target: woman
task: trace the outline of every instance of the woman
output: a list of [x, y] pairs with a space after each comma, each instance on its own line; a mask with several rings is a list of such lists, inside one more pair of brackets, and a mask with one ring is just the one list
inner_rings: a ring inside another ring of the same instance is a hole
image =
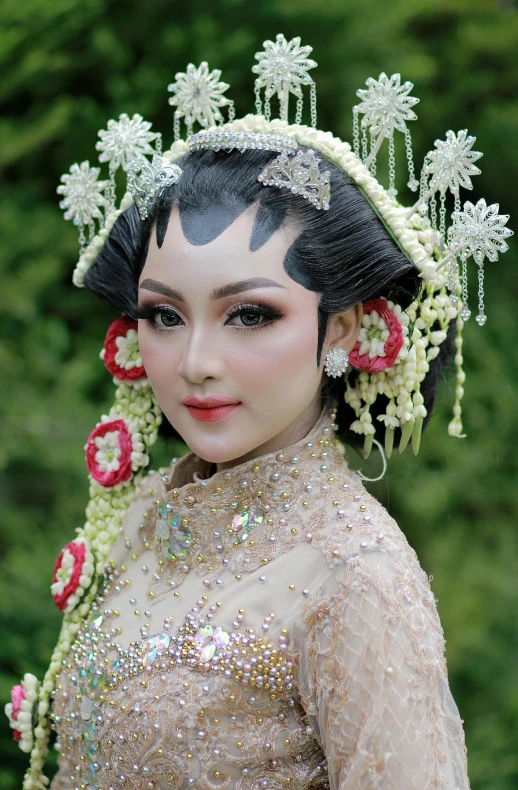
[[[254, 116], [224, 127], [233, 139], [199, 136], [177, 146], [133, 192], [134, 205], [123, 205], [80, 273], [86, 287], [125, 314], [108, 331], [103, 361], [119, 383], [114, 410], [94, 429], [86, 448], [93, 493], [85, 529], [57, 558], [53, 596], [66, 615], [64, 630], [39, 694], [28, 677], [19, 695], [24, 705], [8, 712], [29, 747], [33, 746], [22, 715], [39, 698], [39, 721], [26, 788], [41, 787], [48, 710], [59, 739], [60, 767], [51, 788], [281, 788], [346, 790], [360, 788], [469, 788], [462, 723], [448, 685], [443, 634], [428, 579], [402, 532], [344, 461], [342, 444], [363, 438], [367, 454], [382, 426], [389, 456], [395, 439], [418, 450], [421, 428], [433, 405], [437, 375], [451, 350], [451, 329], [457, 328], [458, 400], [462, 383], [460, 279], [451, 298], [443, 280], [422, 285], [439, 254], [432, 243], [432, 231], [415, 215], [405, 225], [400, 210], [347, 147], [327, 135]], [[156, 436], [161, 411], [189, 453], [130, 489]], [[460, 432], [460, 405], [456, 402], [454, 432]]]

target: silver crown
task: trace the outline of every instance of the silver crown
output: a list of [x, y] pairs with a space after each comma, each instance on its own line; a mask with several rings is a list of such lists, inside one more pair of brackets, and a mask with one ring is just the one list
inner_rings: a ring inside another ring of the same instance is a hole
[[264, 186], [274, 186], [289, 189], [292, 193], [300, 196], [307, 200], [318, 209], [328, 210], [330, 203], [330, 171], [320, 172], [319, 162], [313, 150], [309, 149], [305, 151], [299, 151], [291, 157], [284, 153], [268, 164], [258, 177], [258, 181], [262, 182]]
[[[436, 268], [448, 264], [448, 281], [452, 302], [462, 299], [461, 318], [469, 318], [466, 258], [472, 255], [478, 268], [479, 284], [479, 324], [485, 321], [483, 306], [483, 260], [506, 250], [504, 239], [513, 233], [503, 226], [507, 220], [496, 207], [467, 202], [462, 206], [459, 188], [472, 189], [471, 177], [481, 172], [475, 163], [483, 154], [472, 149], [476, 139], [463, 130], [447, 132], [445, 140], [436, 140], [434, 149], [427, 153], [419, 180], [415, 176], [409, 124], [417, 118], [413, 108], [420, 100], [410, 94], [414, 86], [396, 73], [389, 77], [383, 72], [378, 79], [368, 78], [365, 88], [356, 91], [360, 101], [353, 109], [353, 149], [372, 175], [376, 176], [377, 158], [386, 139], [388, 144], [389, 197], [396, 199], [395, 133], [400, 131], [404, 136], [409, 175], [408, 188], [420, 192], [413, 207], [405, 212], [408, 227], [433, 228], [433, 244], [442, 257]], [[171, 104], [175, 106], [174, 123], [174, 140], [180, 139], [180, 122], [183, 117], [188, 132], [187, 151], [271, 150], [280, 154], [258, 177], [264, 185], [287, 189], [307, 200], [318, 209], [328, 209], [330, 200], [330, 172], [320, 170], [321, 164], [312, 151], [302, 152], [290, 127], [265, 134], [251, 131], [240, 131], [224, 126], [223, 110], [227, 111], [229, 123], [234, 119], [234, 103], [224, 95], [229, 86], [220, 80], [220, 70], [211, 71], [204, 61], [198, 68], [191, 64], [169, 86]], [[107, 129], [100, 132], [97, 147], [100, 163], [108, 163], [109, 179], [100, 179], [100, 169], [87, 161], [73, 165], [58, 188], [65, 217], [78, 226], [82, 255], [94, 240], [97, 252], [125, 203], [118, 208], [115, 200], [116, 172], [118, 167], [127, 172], [129, 190], [143, 219], [147, 217], [153, 202], [166, 186], [177, 182], [181, 169], [161, 158], [162, 139], [141, 116], [121, 114], [118, 121], [110, 120]], [[256, 53], [255, 78], [256, 112], [270, 120], [272, 99], [278, 102], [280, 120], [289, 123], [289, 101], [296, 98], [295, 124], [302, 122], [304, 88], [309, 89], [311, 126], [316, 127], [316, 86], [309, 72], [318, 64], [309, 57], [313, 48], [302, 45], [299, 37], [288, 40], [280, 33], [274, 41], [265, 41], [261, 52]], [[90, 253], [78, 264], [81, 270], [74, 282], [81, 285], [85, 270], [94, 257]], [[447, 221], [449, 214], [447, 200], [453, 203], [453, 225]], [[195, 123], [203, 129], [193, 134]]]

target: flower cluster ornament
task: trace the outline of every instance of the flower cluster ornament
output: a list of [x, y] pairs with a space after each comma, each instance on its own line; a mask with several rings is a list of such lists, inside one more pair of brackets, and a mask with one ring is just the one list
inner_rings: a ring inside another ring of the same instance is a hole
[[132, 163], [148, 156], [153, 156], [155, 150], [151, 143], [160, 138], [160, 134], [151, 131], [151, 123], [144, 120], [140, 114], [134, 114], [131, 120], [126, 113], [121, 113], [118, 121], [112, 120], [108, 121], [107, 129], [98, 132], [100, 139], [96, 144], [96, 149], [100, 152], [98, 160], [102, 163], [107, 161], [111, 172], [121, 167], [127, 173]]
[[[146, 157], [161, 153], [162, 147], [161, 135], [151, 131], [151, 124], [136, 113], [131, 119], [123, 112], [118, 121], [110, 120], [107, 129], [98, 132], [100, 139], [96, 144], [101, 164], [108, 163], [108, 180], [99, 180], [101, 168], [90, 166], [89, 161], [71, 165], [70, 172], [61, 176], [61, 183], [56, 190], [63, 198], [60, 203], [65, 219], [70, 219], [79, 227], [80, 255], [73, 277], [74, 284], [81, 288], [86, 273], [97, 257], [118, 216], [130, 206], [133, 201], [132, 195], [125, 194], [118, 209], [116, 203], [116, 172], [120, 166], [127, 173], [139, 163], [141, 168], [148, 162]], [[88, 236], [84, 231], [88, 227]]]
[[499, 204], [487, 205], [485, 199], [480, 199], [475, 205], [468, 201], [464, 204], [462, 212], [454, 212], [452, 216], [454, 223], [449, 229], [449, 235], [454, 252], [458, 253], [462, 259], [472, 256], [477, 264], [482, 264], [486, 255], [491, 262], [498, 260], [498, 253], [505, 253], [509, 248], [505, 240], [513, 235], [513, 231], [505, 227], [509, 219], [509, 215], [499, 215]]
[[110, 374], [117, 380], [140, 385], [146, 380], [146, 373], [143, 365], [138, 343], [138, 322], [124, 316], [115, 320], [109, 327], [100, 356]]
[[467, 285], [466, 262], [471, 255], [478, 267], [478, 285], [479, 309], [476, 321], [482, 327], [486, 322], [484, 303], [484, 274], [483, 265], [485, 257], [494, 262], [498, 259], [499, 253], [505, 253], [509, 248], [505, 240], [513, 236], [513, 231], [505, 226], [509, 219], [509, 215], [499, 215], [499, 204], [487, 205], [485, 199], [480, 199], [476, 204], [466, 201], [462, 211], [456, 211], [452, 213], [453, 224], [448, 230], [450, 267], [449, 272], [449, 288], [454, 291], [458, 277], [456, 258], [459, 257], [462, 265], [461, 279], [463, 294], [463, 307], [460, 315], [465, 321], [471, 316], [467, 303]]
[[73, 224], [79, 227], [81, 245], [85, 243], [84, 226], [89, 228], [89, 241], [91, 241], [95, 232], [94, 220], [102, 220], [104, 210], [108, 209], [108, 201], [104, 194], [109, 181], [99, 181], [100, 168], [90, 166], [89, 161], [84, 161], [79, 164], [73, 164], [68, 173], [61, 176], [62, 184], [57, 187], [57, 193], [64, 196], [59, 205], [64, 211], [64, 220], [72, 220]]
[[482, 153], [471, 150], [477, 138], [469, 135], [466, 129], [460, 131], [456, 134], [450, 130], [446, 133], [446, 140], [435, 140], [435, 150], [430, 151], [425, 158], [424, 173], [430, 177], [428, 188], [422, 199], [427, 200], [431, 193], [436, 191], [443, 192], [449, 189], [453, 195], [458, 194], [460, 187], [471, 190], [473, 186], [471, 176], [481, 174], [480, 169], [473, 163], [482, 157]]
[[18, 744], [20, 749], [27, 753], [31, 752], [34, 742], [34, 721], [36, 713], [38, 694], [40, 684], [36, 677], [26, 672], [21, 683], [13, 687], [11, 691], [11, 702], [5, 705], [4, 709], [9, 721], [9, 725], [13, 730], [13, 738]]
[[255, 81], [256, 105], [259, 114], [261, 114], [262, 106], [260, 93], [261, 88], [265, 88], [265, 116], [268, 121], [271, 115], [270, 100], [274, 95], [278, 96], [280, 107], [280, 119], [287, 121], [289, 98], [291, 92], [297, 99], [297, 113], [296, 122], [300, 124], [303, 108], [303, 99], [302, 86], [309, 85], [311, 90], [310, 98], [311, 104], [311, 125], [316, 128], [316, 93], [315, 84], [308, 72], [317, 66], [316, 62], [308, 57], [312, 51], [312, 46], [301, 46], [301, 37], [295, 37], [288, 42], [283, 34], [278, 34], [275, 42], [268, 40], [263, 42], [264, 50], [256, 53], [255, 57], [259, 64], [252, 66], [252, 72], [258, 75]]
[[[471, 177], [482, 172], [473, 163], [482, 157], [482, 153], [471, 149], [477, 139], [469, 134], [466, 129], [455, 133], [450, 130], [446, 133], [446, 140], [435, 140], [435, 149], [428, 152], [425, 157], [420, 179], [419, 199], [407, 213], [408, 220], [417, 209], [423, 217], [430, 211], [429, 223], [437, 231], [436, 240], [438, 247], [444, 247], [446, 240], [446, 197], [448, 190], [453, 195], [455, 211], [459, 211], [461, 206], [460, 195], [460, 187], [471, 190], [473, 186]], [[440, 196], [439, 222], [437, 216], [436, 193]]]
[[81, 600], [92, 581], [94, 570], [94, 560], [87, 541], [81, 536], [66, 545], [56, 559], [51, 587], [51, 592], [58, 609], [63, 612], [71, 612]]
[[209, 72], [208, 62], [203, 61], [197, 69], [192, 63], [188, 64], [186, 72], [178, 72], [175, 76], [175, 82], [168, 85], [168, 91], [173, 94], [168, 101], [170, 105], [176, 106], [175, 115], [175, 140], [180, 139], [180, 118], [184, 117], [188, 134], [191, 135], [194, 122], [205, 128], [224, 122], [220, 107], [229, 107], [229, 118], [233, 119], [233, 102], [223, 95], [230, 86], [220, 80], [221, 71], [217, 69]]
[[365, 302], [363, 306], [362, 326], [360, 330], [358, 340], [350, 354], [350, 362], [353, 367], [371, 373], [378, 373], [393, 366], [404, 344], [403, 325], [408, 326], [408, 319], [399, 305], [389, 306], [387, 300], [379, 298]]
[[[369, 77], [366, 81], [367, 89], [357, 89], [357, 95], [362, 101], [353, 108], [353, 135], [355, 152], [360, 158], [360, 139], [358, 123], [359, 114], [363, 114], [361, 125], [363, 134], [362, 145], [362, 158], [366, 166], [375, 172], [376, 158], [384, 139], [389, 140], [389, 174], [390, 178], [389, 193], [394, 199], [397, 194], [395, 187], [395, 171], [394, 130], [404, 133], [409, 173], [408, 187], [414, 192], [419, 188], [419, 182], [415, 179], [411, 138], [406, 122], [417, 120], [417, 116], [412, 109], [420, 100], [410, 95], [413, 85], [409, 80], [401, 84], [401, 76], [397, 73], [389, 77], [383, 72], [377, 80]], [[365, 132], [370, 129], [371, 140], [370, 145]]]

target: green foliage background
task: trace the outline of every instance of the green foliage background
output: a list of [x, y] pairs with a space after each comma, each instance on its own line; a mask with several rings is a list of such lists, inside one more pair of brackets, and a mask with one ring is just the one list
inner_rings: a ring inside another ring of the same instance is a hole
[[[518, 230], [518, 17], [514, 0], [325, 0], [198, 0], [193, 4], [169, 0], [4, 0], [0, 7], [0, 220], [1, 388], [0, 407], [0, 699], [8, 701], [11, 686], [27, 671], [43, 676], [61, 622], [48, 591], [54, 558], [83, 521], [87, 489], [82, 447], [92, 427], [110, 404], [112, 384], [97, 356], [113, 312], [86, 292], [71, 287], [71, 275], [77, 254], [76, 229], [63, 221], [54, 187], [73, 161], [95, 160], [95, 137], [110, 117], [139, 112], [172, 140], [172, 114], [165, 87], [189, 61], [221, 68], [240, 114], [253, 110], [251, 65], [262, 41], [281, 31], [313, 45], [319, 98], [319, 125], [349, 140], [355, 92], [369, 76], [398, 71], [415, 83], [420, 121], [412, 126], [417, 163], [447, 129], [469, 128], [484, 154], [474, 191], [512, 215], [510, 225]], [[452, 440], [446, 432], [454, 382], [444, 381], [440, 403], [423, 440], [421, 456], [393, 458], [386, 479], [372, 488], [398, 520], [431, 576], [445, 633], [451, 687], [465, 723], [471, 784], [474, 790], [510, 790], [518, 787], [517, 584], [517, 405], [518, 359], [516, 300], [518, 296], [517, 243], [500, 262], [486, 266], [488, 323], [482, 331], [472, 320], [466, 330], [465, 440]], [[27, 759], [15, 746], [5, 720], [1, 722], [0, 789], [19, 787]], [[366, 474], [375, 472], [376, 458], [363, 467]], [[160, 447], [159, 456], [171, 456], [171, 448]]]

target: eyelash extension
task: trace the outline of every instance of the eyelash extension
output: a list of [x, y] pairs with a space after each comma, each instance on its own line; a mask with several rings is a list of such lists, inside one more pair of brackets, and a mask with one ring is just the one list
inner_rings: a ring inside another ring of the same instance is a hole
[[[149, 306], [143, 305], [145, 306], [138, 306], [135, 314], [135, 318], [138, 319], [146, 320], [150, 327], [158, 331], [168, 331], [165, 327], [161, 328], [154, 323], [155, 316], [161, 313], [167, 313], [179, 317], [175, 310], [169, 307], [162, 305], [157, 305]], [[169, 329], [176, 328], [174, 327], [170, 327]]]
[[268, 319], [260, 324], [250, 326], [234, 327], [238, 329], [251, 330], [273, 325], [278, 320], [284, 317], [284, 313], [268, 304], [262, 302], [258, 300], [250, 300], [250, 301], [233, 306], [226, 314], [230, 320], [241, 313], [247, 312], [250, 314], [262, 315]]
[[[247, 331], [257, 329], [264, 327], [271, 326], [278, 320], [284, 317], [284, 313], [273, 307], [258, 300], [252, 300], [234, 306], [225, 313], [229, 320], [244, 312], [265, 316], [267, 320], [259, 324], [248, 326], [234, 327], [234, 328]], [[149, 326], [156, 331], [169, 331], [178, 327], [175, 326], [167, 328], [158, 326], [154, 320], [157, 314], [166, 313], [179, 317], [177, 313], [173, 308], [162, 305], [154, 305], [152, 306], [139, 306], [136, 311], [135, 318], [146, 320]]]

